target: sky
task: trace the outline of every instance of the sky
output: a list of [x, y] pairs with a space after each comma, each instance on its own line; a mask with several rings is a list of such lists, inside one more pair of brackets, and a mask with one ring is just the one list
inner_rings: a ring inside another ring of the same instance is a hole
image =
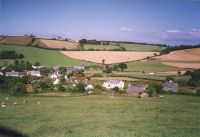
[[15, 35], [34, 34], [43, 37], [50, 37], [61, 36], [65, 38], [71, 38], [77, 40], [84, 38], [88, 39], [107, 40], [127, 41], [168, 44], [172, 45], [187, 44], [196, 44], [200, 43], [200, 0], [0, 0], [0, 35]]

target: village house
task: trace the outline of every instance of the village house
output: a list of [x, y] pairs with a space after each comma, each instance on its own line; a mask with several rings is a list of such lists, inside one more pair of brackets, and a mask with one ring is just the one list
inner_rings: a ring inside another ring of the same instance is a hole
[[82, 83], [86, 85], [88, 84], [88, 80], [87, 77], [70, 77], [70, 82], [71, 82], [73, 86], [75, 86], [79, 83], [81, 82]]
[[104, 82], [102, 86], [106, 88], [107, 89], [114, 89], [112, 88], [118, 87], [121, 91], [124, 87], [124, 82], [120, 80], [108, 80]]
[[167, 82], [165, 82], [164, 85], [163, 90], [167, 91], [178, 92], [179, 91], [179, 87], [178, 83], [175, 83], [171, 81]]
[[27, 71], [27, 75], [29, 75], [39, 77], [41, 76], [40, 71], [36, 71], [32, 70], [34, 71]]
[[12, 72], [7, 72], [6, 71], [5, 76], [12, 77], [22, 77], [26, 76], [26, 73], [24, 72], [20, 72], [10, 71]]
[[136, 96], [140, 95], [140, 94], [145, 92], [145, 86], [144, 85], [134, 86], [129, 83], [128, 85], [127, 92], [129, 94], [136, 95]]
[[60, 83], [59, 77], [58, 73], [51, 73], [48, 75], [51, 79], [53, 84], [56, 85]]

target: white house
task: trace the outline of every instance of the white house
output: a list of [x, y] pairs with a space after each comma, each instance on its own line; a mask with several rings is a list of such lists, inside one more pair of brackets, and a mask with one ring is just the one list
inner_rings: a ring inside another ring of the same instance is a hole
[[86, 90], [94, 90], [94, 86], [93, 86], [90, 84], [86, 86], [85, 89]]
[[34, 71], [27, 71], [27, 75], [29, 75], [39, 77], [41, 76], [40, 71], [36, 71], [32, 70]]
[[107, 89], [112, 89], [116, 87], [118, 87], [121, 91], [124, 87], [124, 82], [120, 80], [108, 80], [103, 83], [103, 87], [105, 87]]
[[50, 75], [49, 73], [49, 77], [52, 79], [52, 83], [55, 85], [60, 83], [59, 77], [57, 73], [51, 73]]

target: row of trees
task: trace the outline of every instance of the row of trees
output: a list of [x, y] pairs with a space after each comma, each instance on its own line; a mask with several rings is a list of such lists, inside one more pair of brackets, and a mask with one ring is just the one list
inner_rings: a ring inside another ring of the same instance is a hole
[[24, 55], [22, 54], [15, 53], [17, 52], [13, 50], [11, 51], [4, 50], [0, 52], [0, 59], [23, 59], [24, 57]]

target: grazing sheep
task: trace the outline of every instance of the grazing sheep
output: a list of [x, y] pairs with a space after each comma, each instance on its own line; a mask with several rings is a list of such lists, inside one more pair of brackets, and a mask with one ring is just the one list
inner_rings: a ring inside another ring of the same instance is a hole
[[159, 95], [159, 98], [164, 98], [164, 96], [163, 95]]
[[1, 107], [5, 108], [7, 105], [5, 101], [2, 101], [1, 103]]
[[37, 103], [39, 106], [40, 102], [40, 101], [38, 101]]
[[6, 97], [5, 100], [8, 100], [10, 98]]
[[14, 101], [13, 105], [17, 105], [19, 103], [15, 102]]

